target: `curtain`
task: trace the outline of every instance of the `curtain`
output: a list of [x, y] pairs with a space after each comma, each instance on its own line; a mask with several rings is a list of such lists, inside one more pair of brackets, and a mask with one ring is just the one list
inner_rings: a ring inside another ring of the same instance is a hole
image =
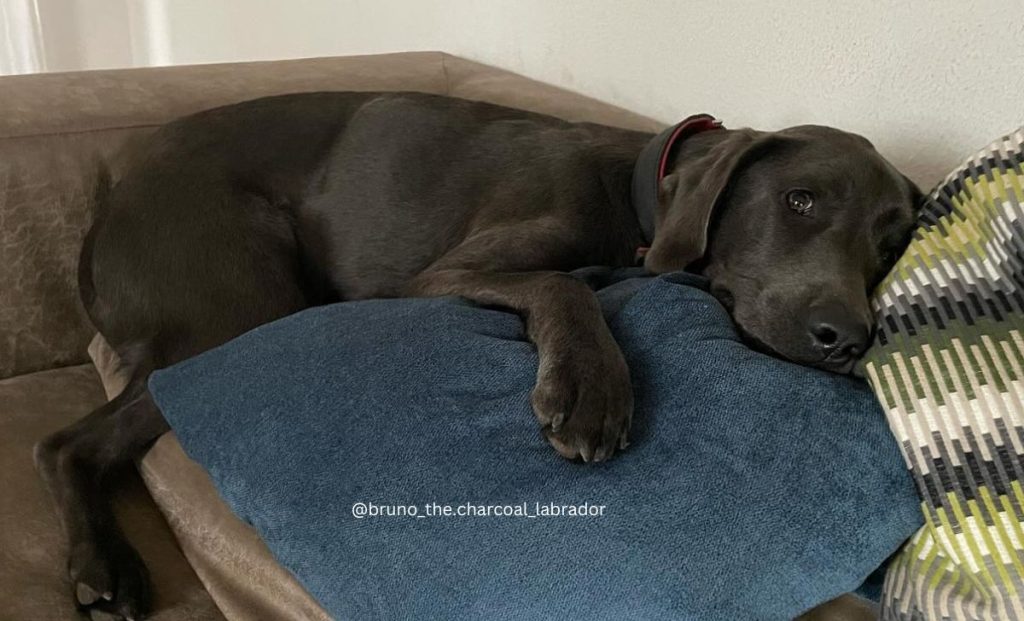
[[0, 75], [31, 73], [45, 70], [45, 61], [43, 53], [43, 45], [37, 0], [0, 0]]

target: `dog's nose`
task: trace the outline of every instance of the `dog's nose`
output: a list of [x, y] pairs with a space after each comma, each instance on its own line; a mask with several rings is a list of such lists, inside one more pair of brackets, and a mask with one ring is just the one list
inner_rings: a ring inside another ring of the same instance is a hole
[[871, 336], [871, 326], [844, 306], [835, 304], [813, 309], [810, 315], [809, 329], [815, 348], [820, 351], [824, 358], [832, 362], [841, 363], [860, 357], [867, 349]]

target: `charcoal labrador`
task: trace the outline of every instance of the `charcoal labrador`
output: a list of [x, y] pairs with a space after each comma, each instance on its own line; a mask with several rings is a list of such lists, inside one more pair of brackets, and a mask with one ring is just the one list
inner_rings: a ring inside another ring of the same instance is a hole
[[81, 299], [97, 329], [131, 369], [131, 381], [118, 397], [36, 446], [36, 465], [57, 506], [70, 547], [69, 571], [75, 602], [92, 619], [139, 619], [150, 605], [146, 568], [117, 525], [110, 508], [106, 474], [137, 459], [168, 428], [145, 388], [149, 373], [207, 350], [257, 326], [321, 303], [377, 297], [454, 295], [520, 313], [540, 358], [531, 404], [547, 441], [565, 458], [599, 462], [626, 445], [633, 405], [629, 371], [588, 286], [566, 273], [581, 266], [633, 266], [640, 256], [653, 274], [686, 269], [702, 273], [749, 343], [786, 360], [847, 373], [872, 337], [868, 293], [892, 264], [913, 223], [916, 189], [862, 137], [816, 125], [771, 132], [725, 129], [708, 116], [695, 116], [657, 135], [563, 120], [494, 105], [426, 94], [325, 92], [271, 97], [210, 110], [172, 122], [156, 132], [116, 184], [108, 189], [82, 248], [79, 272]]

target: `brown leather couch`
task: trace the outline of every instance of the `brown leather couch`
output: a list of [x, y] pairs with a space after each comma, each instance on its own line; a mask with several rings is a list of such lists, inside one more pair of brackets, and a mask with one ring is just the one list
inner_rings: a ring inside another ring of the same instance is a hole
[[[107, 398], [99, 374], [86, 353], [94, 332], [79, 305], [75, 276], [79, 246], [93, 216], [98, 174], [107, 168], [116, 182], [131, 146], [165, 121], [202, 109], [266, 95], [314, 90], [414, 90], [487, 100], [565, 117], [654, 130], [657, 122], [513, 74], [441, 53], [426, 52], [357, 57], [0, 77], [0, 483], [0, 619], [57, 621], [77, 618], [64, 572], [65, 547], [49, 502], [32, 468], [32, 447], [38, 440], [89, 412]], [[327, 616], [283, 568], [277, 565], [251, 529], [234, 517], [218, 497], [205, 473], [184, 455], [171, 433], [158, 442], [141, 465], [148, 491], [137, 478], [126, 482], [131, 493], [120, 495], [119, 511], [130, 539], [137, 544], [153, 575], [156, 620], [253, 619], [323, 619]], [[116, 361], [98, 340], [91, 350], [104, 375], [108, 394], [118, 391]]]
[[[486, 100], [563, 117], [654, 131], [661, 126], [652, 120], [514, 74], [441, 53], [423, 52], [371, 56], [21, 76], [0, 78], [0, 493], [0, 620], [77, 620], [64, 570], [65, 546], [49, 503], [32, 467], [32, 447], [38, 440], [89, 412], [121, 388], [117, 359], [95, 335], [78, 302], [75, 273], [81, 240], [94, 214], [98, 174], [108, 169], [115, 182], [133, 145], [163, 122], [195, 111], [265, 95], [316, 90], [413, 90]], [[154, 621], [329, 619], [324, 611], [274, 559], [252, 529], [234, 516], [218, 496], [205, 472], [184, 454], [172, 433], [162, 437], [140, 464], [141, 480], [131, 472], [126, 478], [127, 493], [119, 494], [118, 510], [128, 536], [136, 544], [151, 571], [155, 594]], [[817, 609], [815, 619], [859, 619], [871, 616], [862, 606], [850, 604]]]

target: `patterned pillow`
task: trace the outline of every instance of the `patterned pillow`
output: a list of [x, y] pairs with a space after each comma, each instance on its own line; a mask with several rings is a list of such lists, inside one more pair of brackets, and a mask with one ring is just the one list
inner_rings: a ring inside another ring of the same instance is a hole
[[882, 619], [1024, 619], [1024, 374], [1024, 175], [1022, 171], [1024, 132], [1022, 128], [985, 148], [967, 161], [929, 195], [911, 245], [876, 294], [874, 304], [879, 317], [879, 340], [865, 359], [865, 372], [886, 412], [920, 492], [926, 524], [893, 560], [886, 578]]

